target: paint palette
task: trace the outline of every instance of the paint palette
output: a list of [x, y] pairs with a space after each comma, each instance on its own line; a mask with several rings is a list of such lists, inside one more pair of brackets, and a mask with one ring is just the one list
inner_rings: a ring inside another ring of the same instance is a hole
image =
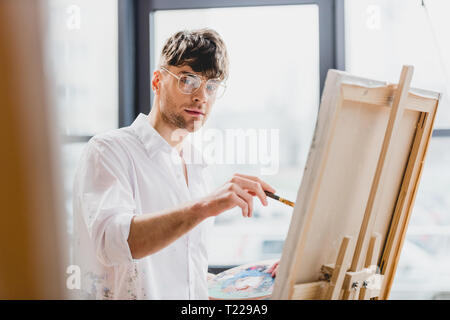
[[278, 259], [268, 260], [255, 263], [247, 264], [230, 269], [218, 274], [208, 281], [210, 299], [264, 299], [268, 299], [272, 292], [275, 279], [267, 271]]

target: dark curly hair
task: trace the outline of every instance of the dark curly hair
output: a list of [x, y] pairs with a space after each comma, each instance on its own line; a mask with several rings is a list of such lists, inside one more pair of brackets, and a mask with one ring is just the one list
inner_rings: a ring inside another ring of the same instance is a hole
[[176, 33], [167, 40], [162, 50], [159, 65], [159, 67], [174, 66], [183, 66], [187, 65], [191, 67], [193, 71], [203, 74], [208, 78], [218, 78], [224, 81], [228, 76], [228, 56], [225, 44], [220, 35], [214, 30], [205, 28], [197, 30], [184, 30]]

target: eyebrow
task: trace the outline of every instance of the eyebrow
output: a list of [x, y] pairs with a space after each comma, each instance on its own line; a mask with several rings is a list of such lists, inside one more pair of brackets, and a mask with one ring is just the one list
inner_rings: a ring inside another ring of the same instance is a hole
[[[188, 71], [180, 71], [181, 74], [190, 75], [192, 75], [197, 76], [201, 78], [206, 78], [204, 77], [203, 77], [192, 72]], [[220, 82], [223, 81], [218, 78], [210, 78], [206, 80], [215, 80]]]
[[181, 71], [179, 72], [183, 74], [194, 75], [199, 76], [194, 73], [189, 71], [188, 71]]

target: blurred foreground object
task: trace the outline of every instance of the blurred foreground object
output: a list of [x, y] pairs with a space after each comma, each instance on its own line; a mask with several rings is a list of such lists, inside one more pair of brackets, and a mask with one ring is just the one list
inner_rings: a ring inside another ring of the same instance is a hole
[[65, 243], [62, 236], [63, 229], [59, 217], [63, 215], [58, 189], [59, 173], [57, 165], [55, 121], [50, 120], [51, 112], [46, 95], [43, 67], [42, 44], [40, 29], [40, 2], [33, 0], [0, 0], [0, 145], [2, 152], [0, 159], [0, 299], [57, 299], [64, 298], [64, 284], [65, 270], [62, 249]]

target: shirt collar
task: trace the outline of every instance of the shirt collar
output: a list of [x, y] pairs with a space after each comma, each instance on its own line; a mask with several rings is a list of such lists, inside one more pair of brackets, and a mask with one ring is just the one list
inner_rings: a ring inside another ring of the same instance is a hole
[[[170, 154], [174, 152], [178, 154], [177, 150], [169, 144], [149, 122], [147, 115], [140, 113], [131, 126], [136, 135], [143, 144], [150, 158], [159, 152], [164, 152]], [[183, 157], [186, 163], [191, 164], [198, 165], [203, 168], [208, 165], [200, 151], [188, 141], [183, 142]], [[190, 149], [193, 153], [189, 152]], [[190, 160], [194, 158], [194, 161]]]
[[156, 130], [153, 126], [149, 123], [148, 118], [145, 114], [140, 113], [131, 126], [135, 133], [139, 139], [143, 144], [150, 157], [152, 157], [159, 151], [170, 153], [173, 149], [168, 143]]

